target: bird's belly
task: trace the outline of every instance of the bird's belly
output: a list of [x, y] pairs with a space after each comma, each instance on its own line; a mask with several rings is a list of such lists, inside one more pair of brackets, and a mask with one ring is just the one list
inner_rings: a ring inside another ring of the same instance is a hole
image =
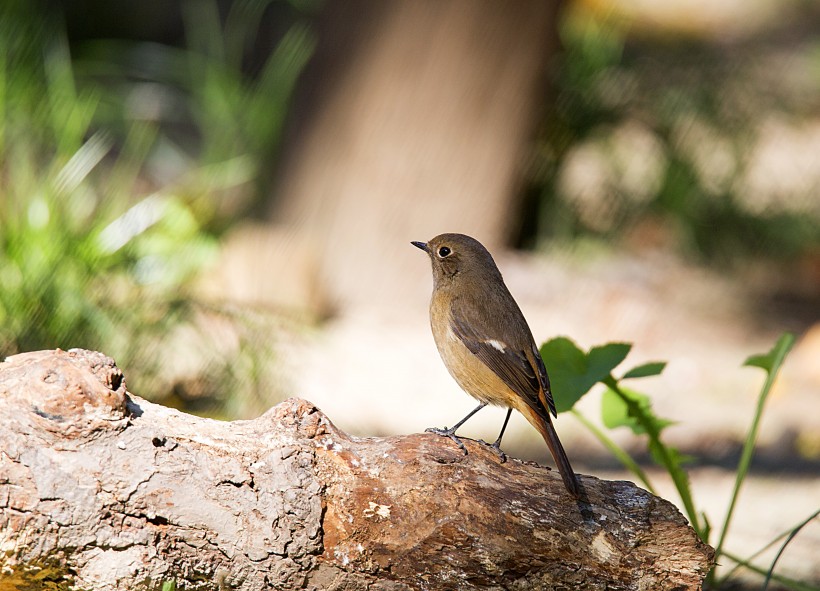
[[481, 402], [504, 407], [510, 407], [514, 396], [508, 386], [490, 370], [483, 372], [467, 372], [448, 366], [448, 370], [455, 380], [464, 391]]
[[447, 329], [439, 331], [434, 328], [434, 337], [441, 357], [450, 374], [463, 390], [481, 402], [506, 407], [516, 407], [515, 401], [519, 398], [497, 375], [465, 346], [449, 327], [446, 323]]

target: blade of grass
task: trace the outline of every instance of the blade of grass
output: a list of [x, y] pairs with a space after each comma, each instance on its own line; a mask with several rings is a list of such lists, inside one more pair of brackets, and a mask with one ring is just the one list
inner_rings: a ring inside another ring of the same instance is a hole
[[[782, 539], [787, 536], [798, 527], [802, 526], [802, 522], [785, 530], [776, 536], [765, 545], [749, 556], [748, 556], [743, 563], [735, 561], [736, 565], [727, 573], [716, 580], [714, 584], [715, 588], [720, 588], [724, 582], [728, 580], [735, 571], [749, 563]], [[808, 520], [804, 520], [807, 522], [820, 514], [820, 510], [817, 511]]]
[[767, 377], [758, 398], [756, 410], [745, 441], [737, 469], [735, 482], [727, 511], [715, 550], [716, 559], [720, 557], [740, 490], [749, 469], [756, 444], [759, 426], [765, 404], [778, 373], [788, 352], [795, 342], [794, 334], [784, 333], [766, 357], [752, 357], [747, 360], [746, 364], [760, 367], [767, 371]]
[[642, 482], [646, 489], [653, 494], [656, 494], [655, 490], [645, 473], [629, 454], [579, 411], [573, 407], [570, 412], [606, 447], [608, 451]]
[[112, 139], [104, 132], [96, 132], [80, 147], [56, 175], [55, 182], [55, 189], [62, 194], [68, 194], [74, 192], [109, 152], [113, 145]]
[[[794, 591], [820, 591], [820, 587], [791, 579], [781, 575], [772, 575], [774, 580], [785, 587]], [[750, 570], [761, 575], [765, 575], [767, 571], [763, 568], [757, 566], [725, 550], [722, 555]]]
[[777, 563], [785, 549], [794, 537], [798, 534], [800, 530], [820, 514], [820, 509], [802, 522], [792, 530], [787, 538], [780, 547], [766, 575], [766, 578], [763, 585], [762, 591], [766, 591], [773, 574], [774, 569]]

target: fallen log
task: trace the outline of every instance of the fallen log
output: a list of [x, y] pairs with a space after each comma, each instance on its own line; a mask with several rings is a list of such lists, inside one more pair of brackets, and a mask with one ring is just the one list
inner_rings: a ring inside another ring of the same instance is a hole
[[503, 465], [488, 447], [468, 440], [466, 457], [448, 439], [429, 434], [357, 439], [339, 430], [310, 402], [289, 398], [255, 420], [224, 422], [196, 417], [153, 404], [126, 391], [125, 379], [113, 360], [100, 353], [76, 350], [26, 353], [7, 358], [0, 368], [0, 585], [49, 581], [53, 588], [114, 589], [155, 588], [174, 580], [178, 589], [315, 589], [319, 590], [504, 589], [698, 589], [713, 561], [712, 549], [700, 541], [676, 507], [630, 483], [580, 476], [586, 497], [578, 503], [567, 494], [556, 471], [511, 459]]

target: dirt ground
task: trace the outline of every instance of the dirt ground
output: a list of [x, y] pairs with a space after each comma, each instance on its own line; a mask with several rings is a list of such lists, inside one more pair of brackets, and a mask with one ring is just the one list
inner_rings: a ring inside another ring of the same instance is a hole
[[[636, 256], [578, 252], [543, 255], [504, 254], [496, 258], [508, 284], [528, 320], [538, 343], [563, 334], [586, 348], [615, 340], [635, 344], [622, 370], [651, 360], [669, 361], [663, 375], [633, 382], [633, 387], [650, 395], [657, 414], [678, 422], [665, 432], [667, 440], [697, 458], [691, 473], [695, 501], [717, 531], [723, 521], [734, 480], [734, 469], [764, 378], [763, 370], [741, 366], [749, 355], [767, 352], [785, 329], [796, 333], [798, 340], [769, 399], [760, 430], [759, 451], [737, 506], [725, 548], [742, 557], [749, 556], [820, 507], [820, 311], [809, 304], [785, 306], [776, 302], [789, 301], [753, 273], [738, 278], [686, 264], [662, 255]], [[339, 316], [281, 353], [292, 380], [288, 390], [317, 404], [341, 428], [360, 436], [419, 432], [430, 426], [451, 425], [476, 405], [450, 378], [437, 355], [428, 324], [427, 307], [432, 280], [416, 281], [419, 271], [413, 267], [404, 296], [384, 303], [378, 297]], [[573, 416], [561, 415], [556, 425], [577, 471], [605, 478], [632, 480]], [[803, 581], [820, 582], [820, 522], [819, 518], [802, 530], [779, 560], [777, 572]], [[515, 416], [504, 442], [505, 451], [513, 456], [552, 465], [544, 445], [523, 418]], [[469, 437], [494, 441], [505, 411], [486, 408], [459, 431]], [[623, 430], [611, 435], [652, 467], [640, 442]], [[599, 391], [592, 391], [578, 406], [587, 417], [599, 422]], [[661, 495], [679, 504], [674, 487], [652, 468], [652, 479]], [[778, 545], [755, 560], [767, 569]], [[429, 274], [426, 259], [417, 262]]]

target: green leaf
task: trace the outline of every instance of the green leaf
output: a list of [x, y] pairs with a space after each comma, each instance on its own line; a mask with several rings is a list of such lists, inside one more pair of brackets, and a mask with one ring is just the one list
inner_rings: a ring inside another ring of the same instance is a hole
[[572, 408], [577, 401], [595, 384], [596, 380], [586, 376], [588, 362], [585, 353], [571, 340], [565, 337], [557, 337], [543, 344], [540, 353], [545, 362], [549, 374], [552, 392], [558, 412], [563, 412]]
[[571, 340], [565, 337], [557, 337], [543, 344], [540, 351], [548, 370], [553, 394], [558, 412], [564, 412], [571, 409], [580, 398], [584, 395], [598, 382], [609, 376], [612, 369], [620, 363], [629, 352], [631, 345], [623, 343], [614, 343], [592, 348], [588, 355]]
[[745, 366], [758, 367], [770, 373], [777, 362], [782, 364], [782, 360], [792, 347], [796, 338], [790, 333], [784, 333], [768, 353], [755, 355], [748, 357], [743, 364]]
[[647, 427], [654, 429], [658, 434], [666, 427], [675, 422], [654, 415], [649, 397], [641, 393], [619, 386], [620, 395], [610, 388], [605, 389], [602, 399], [602, 420], [605, 426], [611, 429], [623, 426], [630, 428], [637, 435], [647, 433]]
[[639, 434], [645, 432], [634, 419], [629, 417], [629, 408], [625, 401], [616, 393], [612, 389], [608, 388], [603, 392], [601, 403], [602, 422], [607, 428], [612, 429], [623, 426], [629, 427], [634, 433]]
[[647, 377], [658, 375], [662, 373], [668, 363], [664, 362], [650, 362], [635, 367], [624, 374], [621, 379], [625, 379]]
[[605, 345], [594, 347], [589, 351], [588, 357], [590, 374], [596, 377], [596, 381], [602, 380], [610, 374], [614, 368], [622, 362], [626, 357], [631, 349], [632, 345], [628, 343], [609, 343]]

